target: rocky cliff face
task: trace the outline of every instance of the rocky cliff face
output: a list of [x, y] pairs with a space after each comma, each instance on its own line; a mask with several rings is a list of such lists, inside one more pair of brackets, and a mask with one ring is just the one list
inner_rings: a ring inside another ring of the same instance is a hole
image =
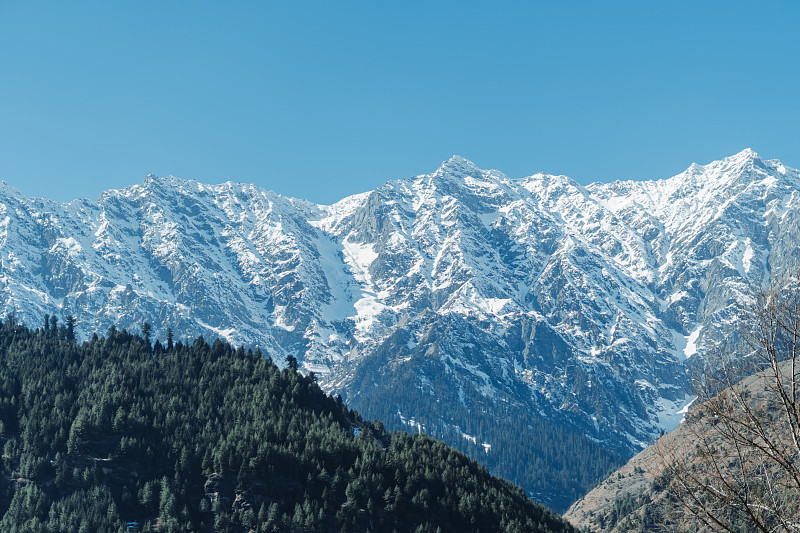
[[0, 191], [0, 308], [35, 327], [46, 314], [75, 315], [81, 336], [104, 332], [112, 324], [137, 330], [145, 320], [154, 325], [154, 336], [164, 338], [167, 326], [185, 336], [200, 334], [259, 347], [279, 361], [292, 354], [329, 390], [340, 392], [363, 413], [447, 438], [490, 464], [514, 462], [508, 448], [531, 446], [500, 434], [496, 426], [511, 422], [522, 431], [544, 423], [567, 427], [621, 456], [629, 456], [662, 430], [674, 428], [690, 399], [685, 361], [725, 336], [748, 286], [797, 265], [800, 236], [800, 178], [797, 171], [746, 151], [661, 181], [580, 185], [566, 177], [538, 174], [518, 180], [478, 168], [464, 158], [452, 157], [433, 173], [387, 183], [380, 188], [325, 207], [242, 184], [207, 185], [173, 178], [147, 178], [143, 184], [103, 193], [97, 201], [76, 200], [68, 204], [27, 198], [5, 184]]

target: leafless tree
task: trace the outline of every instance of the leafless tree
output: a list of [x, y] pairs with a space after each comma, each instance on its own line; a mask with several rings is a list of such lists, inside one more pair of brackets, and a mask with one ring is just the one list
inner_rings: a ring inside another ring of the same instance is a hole
[[690, 414], [680, 429], [682, 438], [664, 438], [657, 443], [657, 450], [669, 483], [668, 490], [683, 515], [670, 522], [669, 526], [694, 530], [749, 531], [773, 532], [780, 531], [800, 532], [800, 365], [800, 277], [796, 276], [756, 291], [742, 313], [738, 337], [711, 355], [694, 380], [698, 397]]

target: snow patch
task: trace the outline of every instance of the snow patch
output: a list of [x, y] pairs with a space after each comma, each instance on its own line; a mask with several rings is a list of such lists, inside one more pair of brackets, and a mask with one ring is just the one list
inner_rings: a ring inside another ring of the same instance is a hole
[[231, 328], [214, 327], [206, 323], [199, 319], [196, 319], [197, 323], [201, 326], [211, 331], [221, 339], [223, 339], [227, 342], [233, 344], [234, 335], [236, 334], [236, 329], [231, 327]]
[[357, 243], [345, 239], [342, 243], [345, 263], [350, 267], [354, 278], [361, 286], [361, 297], [353, 305], [356, 311], [355, 322], [359, 340], [365, 340], [380, 314], [387, 307], [379, 299], [369, 272], [370, 265], [378, 258], [379, 254], [374, 251], [374, 245]]
[[68, 257], [75, 257], [79, 256], [83, 249], [76, 239], [72, 237], [66, 238], [58, 238], [50, 250], [51, 253], [55, 253], [63, 251]]
[[402, 413], [398, 410], [398, 415], [400, 418], [402, 423], [411, 427], [412, 429], [416, 429], [418, 433], [422, 433], [425, 429], [424, 425], [417, 422], [412, 418], [408, 418], [404, 417]]
[[685, 359], [688, 359], [694, 355], [698, 352], [696, 344], [703, 326], [701, 323], [686, 339], [686, 345], [683, 352]]
[[751, 240], [748, 238], [745, 242], [745, 250], [742, 257], [742, 262], [743, 268], [746, 274], [750, 274], [752, 260], [754, 256], [753, 248], [751, 244]]
[[663, 398], [659, 398], [655, 404], [656, 412], [658, 421], [657, 426], [665, 432], [668, 432], [672, 430], [685, 420], [685, 417], [692, 403], [696, 400], [696, 396], [686, 395], [673, 400]]
[[690, 335], [683, 335], [679, 332], [671, 330], [673, 337], [674, 354], [682, 362], [690, 358], [698, 352], [697, 345], [697, 341], [703, 326], [701, 323]]
[[677, 412], [677, 414], [686, 415], [691, 405], [696, 401], [697, 397], [693, 398], [693, 399]]

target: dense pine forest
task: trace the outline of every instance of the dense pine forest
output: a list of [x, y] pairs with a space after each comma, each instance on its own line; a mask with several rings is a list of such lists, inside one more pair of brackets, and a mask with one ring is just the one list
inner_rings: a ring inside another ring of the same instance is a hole
[[3, 448], [0, 488], [0, 530], [7, 532], [190, 531], [270, 532], [275, 531], [574, 531], [562, 518], [528, 499], [520, 488], [489, 475], [487, 470], [458, 451], [428, 437], [400, 432], [387, 433], [380, 422], [364, 420], [341, 401], [320, 391], [313, 375], [300, 375], [293, 360], [282, 371], [265, 354], [231, 346], [218, 340], [210, 344], [201, 337], [189, 343], [152, 341], [146, 324], [140, 336], [111, 327], [106, 336], [76, 344], [73, 320], [46, 319], [44, 327], [32, 330], [9, 318], [0, 323], [0, 444]]

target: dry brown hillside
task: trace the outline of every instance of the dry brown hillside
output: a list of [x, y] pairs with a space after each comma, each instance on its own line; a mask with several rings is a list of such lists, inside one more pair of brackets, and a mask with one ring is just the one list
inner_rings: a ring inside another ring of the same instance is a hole
[[[589, 493], [572, 505], [564, 515], [570, 522], [582, 529], [586, 528], [593, 532], [620, 531], [657, 531], [658, 522], [663, 522], [663, 515], [676, 506], [668, 500], [665, 490], [668, 481], [663, 472], [663, 464], [655, 445], [651, 445], [634, 457], [622, 467], [610, 475]], [[685, 427], [682, 425], [660, 439], [659, 443], [664, 444], [689, 437]]]
[[[778, 462], [770, 464], [746, 449], [730, 433], [736, 425], [726, 425], [705, 403], [691, 407], [685, 422], [637, 455], [569, 508], [565, 517], [575, 525], [593, 532], [652, 531], [757, 531], [756, 516], [751, 519], [740, 511], [737, 500], [715, 500], [703, 492], [705, 488], [716, 489], [721, 483], [752, 501], [764, 497], [764, 486], [773, 490], [769, 496], [776, 506], [777, 512], [766, 512], [767, 520], [773, 520], [771, 531], [798, 531], [798, 486]], [[764, 432], [775, 444], [771, 452], [764, 439], [754, 439], [766, 452], [766, 456], [779, 451], [793, 465], [799, 464], [790, 424], [784, 423], [787, 414], [774, 388], [773, 377], [768, 370], [744, 379], [733, 389], [728, 389], [713, 400], [737, 398], [744, 401], [732, 415], [732, 419], [743, 422], [748, 419], [743, 411], [748, 410], [757, 416]], [[708, 514], [693, 514], [706, 509], [721, 519], [720, 524], [710, 520]], [[785, 375], [793, 372], [790, 360], [779, 366]], [[709, 462], [709, 453], [714, 453], [714, 462]]]

